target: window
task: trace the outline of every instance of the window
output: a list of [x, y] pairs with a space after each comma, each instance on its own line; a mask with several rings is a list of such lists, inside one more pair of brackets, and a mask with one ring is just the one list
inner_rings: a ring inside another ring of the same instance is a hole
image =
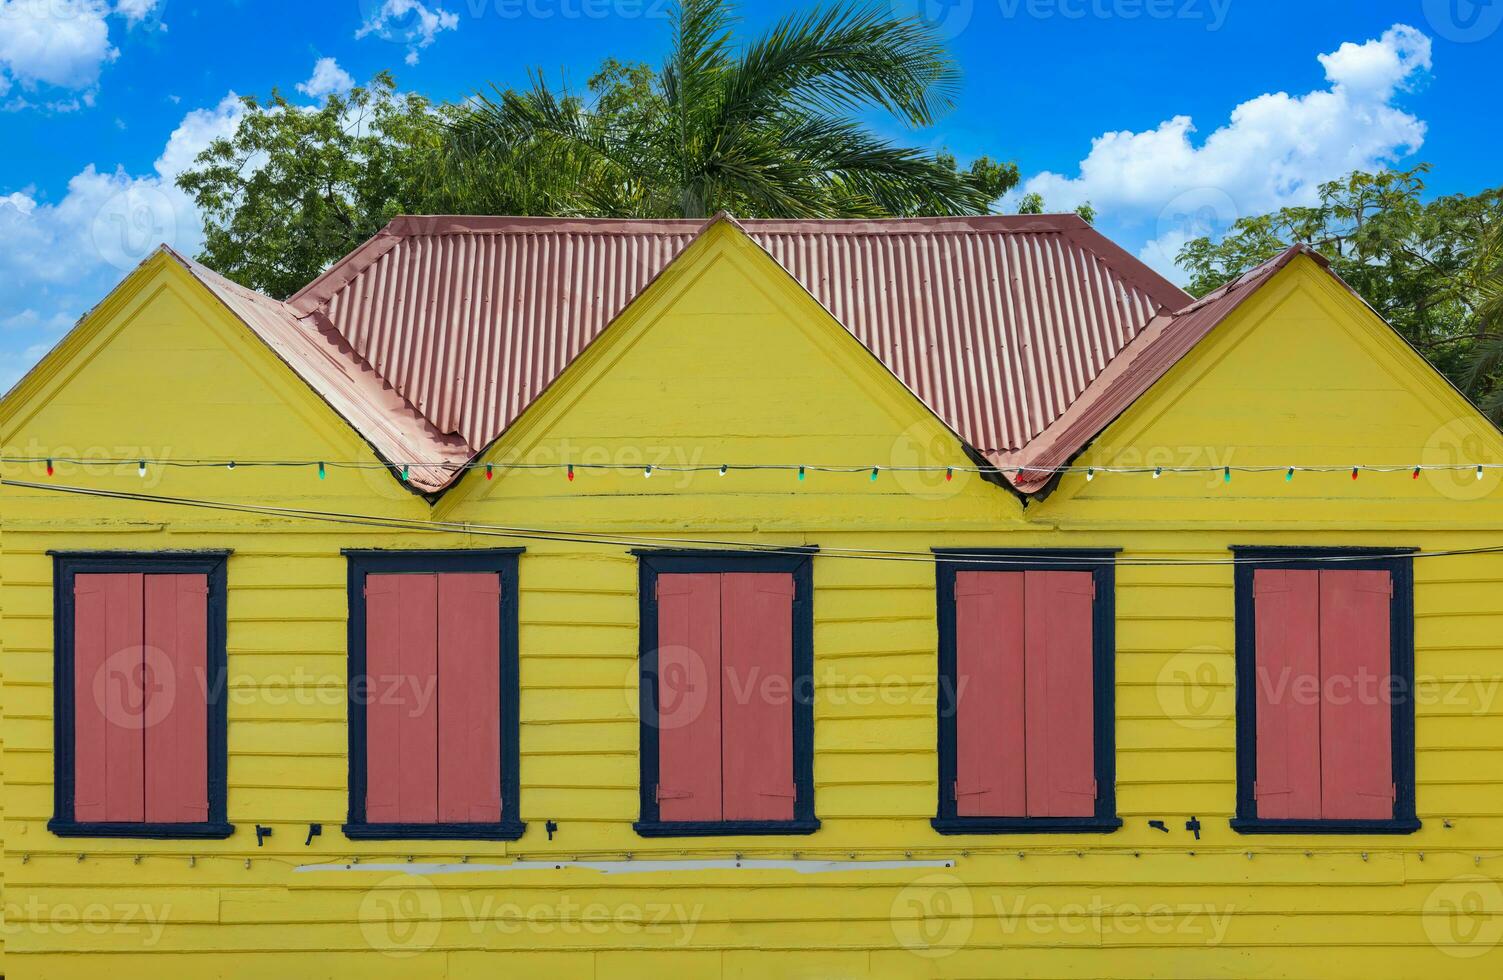
[[142, 838], [228, 838], [234, 829], [226, 820], [225, 777], [225, 566], [228, 552], [114, 552], [110, 553], [54, 553], [54, 632], [55, 812], [48, 829], [59, 836]]
[[525, 828], [519, 817], [518, 743], [517, 582], [518, 550], [349, 552], [350, 752], [350, 804], [346, 835], [358, 839], [518, 839]]
[[812, 763], [812, 609], [811, 548], [796, 554], [685, 552], [639, 552], [641, 611], [640, 701], [641, 705], [641, 818], [635, 828], [645, 836], [811, 833], [820, 826], [814, 814]]
[[1115, 813], [1113, 749], [1114, 551], [982, 552], [936, 551], [939, 640], [939, 802], [934, 827], [943, 833], [1110, 831], [1122, 825]]
[[1401, 549], [1236, 548], [1237, 685], [1238, 815], [1231, 825], [1241, 832], [1411, 832], [1419, 828], [1414, 802], [1413, 629], [1412, 559]]

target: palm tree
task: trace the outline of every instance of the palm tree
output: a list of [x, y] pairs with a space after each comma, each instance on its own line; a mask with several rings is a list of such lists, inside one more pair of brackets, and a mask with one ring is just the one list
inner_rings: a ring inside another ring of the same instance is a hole
[[950, 157], [894, 144], [874, 134], [856, 118], [862, 113], [881, 110], [908, 127], [927, 127], [952, 106], [960, 75], [936, 33], [920, 20], [893, 16], [888, 4], [839, 4], [788, 16], [751, 43], [738, 47], [732, 39], [734, 17], [730, 0], [681, 0], [672, 17], [672, 53], [659, 70], [610, 62], [590, 81], [591, 101], [552, 90], [535, 74], [531, 89], [476, 96], [450, 129], [446, 184], [472, 189], [475, 210], [486, 210], [484, 180], [498, 165], [538, 175], [537, 185], [554, 189], [545, 213], [634, 217], [702, 217], [723, 209], [743, 217], [870, 217], [891, 215], [981, 213], [1017, 180], [1016, 168], [983, 159], [961, 172]]
[[1482, 235], [1477, 254], [1473, 262], [1472, 284], [1475, 293], [1474, 310], [1476, 343], [1469, 356], [1465, 378], [1465, 388], [1479, 397], [1479, 407], [1496, 423], [1503, 425], [1503, 220], [1497, 220]]

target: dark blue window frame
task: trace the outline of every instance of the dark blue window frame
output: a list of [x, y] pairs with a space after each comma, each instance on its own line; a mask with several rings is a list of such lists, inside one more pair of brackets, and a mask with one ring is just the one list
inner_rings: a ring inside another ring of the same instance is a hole
[[[520, 818], [520, 754], [518, 610], [519, 560], [525, 549], [441, 550], [345, 550], [348, 566], [348, 746], [349, 802], [347, 820], [342, 829], [348, 838], [356, 840], [517, 840], [525, 833], [526, 825]], [[365, 820], [367, 783], [365, 698], [360, 691], [366, 672], [366, 619], [364, 589], [367, 575], [374, 573], [443, 573], [448, 572], [491, 572], [501, 576], [500, 708], [501, 728], [501, 793], [503, 821], [495, 823], [369, 823]]]
[[[163, 551], [48, 552], [54, 561], [54, 814], [47, 829], [58, 837], [180, 840], [229, 838], [236, 828], [227, 821], [227, 562], [231, 551]], [[74, 702], [75, 622], [74, 579], [79, 574], [203, 574], [207, 580], [207, 744], [209, 817], [207, 821], [192, 823], [115, 822], [79, 822], [75, 820], [76, 715]]]
[[[820, 822], [816, 816], [813, 770], [813, 599], [812, 560], [817, 547], [782, 548], [780, 552], [688, 550], [634, 550], [639, 560], [639, 642], [640, 818], [633, 826], [639, 835], [652, 838], [671, 837], [806, 835], [819, 830]], [[653, 789], [659, 783], [657, 634], [658, 610], [655, 585], [659, 574], [722, 573], [731, 572], [791, 572], [794, 582], [792, 669], [794, 778], [796, 791], [794, 819], [787, 821], [662, 821]]]

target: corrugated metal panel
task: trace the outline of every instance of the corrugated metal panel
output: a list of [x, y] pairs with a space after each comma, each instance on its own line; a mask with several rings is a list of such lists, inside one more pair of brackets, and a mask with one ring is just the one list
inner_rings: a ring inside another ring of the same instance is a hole
[[[912, 219], [872, 222], [748, 221], [741, 226], [968, 443], [990, 455], [1021, 448], [1057, 419], [1158, 312], [1183, 306], [1190, 298], [1072, 216], [1011, 216], [963, 219]], [[702, 229], [702, 222], [475, 218], [403, 218], [289, 301], [289, 308], [321, 318], [440, 432], [457, 435], [477, 450], [498, 436]]]
[[1024, 468], [1020, 475], [1008, 474], [1015, 486], [1029, 493], [1049, 484], [1052, 468], [1064, 465], [1246, 300], [1297, 256], [1307, 255], [1328, 269], [1328, 261], [1307, 246], [1295, 245], [1278, 256], [1176, 312], [1166, 312], [1156, 316], [1109, 366], [1102, 370], [1074, 402], [1028, 444], [1015, 452], [991, 455], [992, 461], [1003, 468]]
[[169, 253], [197, 278], [390, 463], [431, 463], [410, 468], [410, 484], [419, 491], [434, 492], [446, 487], [473, 453], [460, 436], [443, 434], [410, 405], [334, 332], [318, 330], [315, 316], [301, 317], [293, 308], [234, 283], [169, 249]]

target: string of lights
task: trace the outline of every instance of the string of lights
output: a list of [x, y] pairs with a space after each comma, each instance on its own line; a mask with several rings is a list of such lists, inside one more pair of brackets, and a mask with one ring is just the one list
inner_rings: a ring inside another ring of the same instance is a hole
[[811, 473], [844, 475], [867, 474], [874, 482], [882, 472], [942, 474], [950, 481], [958, 474], [1040, 478], [1082, 473], [1088, 481], [1107, 475], [1148, 476], [1215, 474], [1230, 482], [1234, 474], [1281, 474], [1291, 482], [1296, 474], [1348, 474], [1355, 481], [1361, 473], [1406, 474], [1415, 479], [1425, 472], [1473, 473], [1479, 481], [1490, 471], [1503, 471], [1503, 463], [1464, 462], [1401, 464], [1194, 465], [1133, 465], [991, 466], [781, 463], [670, 464], [666, 463], [552, 462], [345, 461], [300, 459], [117, 458], [33, 455], [29, 456], [0, 456], [0, 466], [45, 466], [48, 477], [55, 475], [58, 467], [134, 467], [142, 478], [152, 469], [227, 470], [264, 468], [313, 470], [323, 480], [334, 470], [399, 470], [405, 482], [414, 468], [439, 470], [453, 474], [482, 470], [490, 480], [498, 473], [529, 471], [557, 471], [573, 482], [578, 472], [638, 472], [648, 479], [655, 474], [692, 474], [713, 473], [723, 477], [735, 472], [789, 472], [803, 480]]
[[[688, 537], [618, 535], [455, 521], [423, 520], [172, 496], [10, 480], [3, 487], [283, 519], [309, 521], [375, 529], [610, 546], [631, 549], [721, 550], [729, 549], [779, 555], [808, 555], [810, 549], [793, 545], [768, 545], [731, 540]], [[822, 558], [900, 562], [1016, 565], [1020, 562], [1077, 566], [1096, 562], [1116, 566], [1216, 566], [1255, 563], [1257, 559], [1234, 556], [1222, 558], [1192, 558], [1121, 555], [1094, 556], [1061, 554], [1043, 555], [1021, 549], [1016, 553], [994, 550], [968, 552], [951, 550], [941, 552], [831, 547], [820, 546], [818, 553]], [[1375, 557], [1429, 558], [1503, 554], [1503, 545], [1431, 551], [1394, 550], [1391, 554], [1369, 551], [1299, 556], [1289, 560], [1319, 565], [1371, 560]]]

